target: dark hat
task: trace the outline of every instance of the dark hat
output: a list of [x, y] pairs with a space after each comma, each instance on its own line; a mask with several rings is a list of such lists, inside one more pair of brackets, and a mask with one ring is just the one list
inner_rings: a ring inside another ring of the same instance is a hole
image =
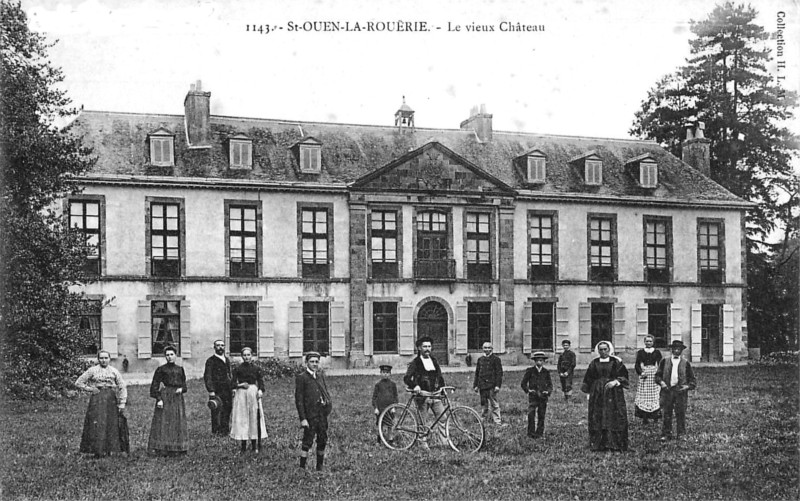
[[381, 372], [391, 372], [393, 367], [390, 365], [380, 365], [379, 367]]
[[547, 359], [548, 358], [546, 354], [545, 353], [541, 351], [536, 351], [531, 357], [532, 359], [536, 359], [538, 358], [543, 359]]
[[429, 342], [433, 345], [433, 340], [431, 337], [427, 336], [423, 336], [423, 337], [418, 338], [416, 342], [416, 347], [420, 347], [424, 342]]
[[222, 406], [222, 402], [220, 398], [216, 396], [212, 397], [210, 397], [207, 403], [208, 408], [213, 411], [220, 409]]
[[669, 347], [671, 349], [678, 348], [682, 349], [682, 350], [687, 348], [687, 346], [680, 340], [674, 340]]
[[307, 361], [311, 358], [317, 357], [315, 358], [321, 359], [321, 356], [319, 352], [314, 351], [310, 351], [305, 354], [305, 361]]

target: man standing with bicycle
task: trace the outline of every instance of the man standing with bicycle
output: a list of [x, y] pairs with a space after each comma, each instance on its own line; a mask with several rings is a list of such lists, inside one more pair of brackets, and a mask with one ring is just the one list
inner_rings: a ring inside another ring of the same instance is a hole
[[[426, 336], [418, 339], [416, 343], [419, 355], [411, 361], [404, 377], [404, 384], [418, 396], [414, 399], [421, 416], [424, 420], [428, 409], [432, 410], [434, 420], [444, 412], [444, 405], [440, 399], [430, 397], [419, 393], [424, 392], [430, 393], [435, 392], [445, 385], [440, 366], [435, 358], [431, 356], [433, 340]], [[436, 425], [438, 435], [441, 443], [445, 442], [445, 434], [441, 423]], [[424, 448], [428, 448], [427, 442], [422, 442]]]

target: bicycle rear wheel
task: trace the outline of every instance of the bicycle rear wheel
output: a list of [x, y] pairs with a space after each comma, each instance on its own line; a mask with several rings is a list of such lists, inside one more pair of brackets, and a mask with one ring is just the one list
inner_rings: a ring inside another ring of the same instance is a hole
[[459, 452], [464, 452], [473, 453], [480, 450], [485, 440], [485, 432], [483, 424], [479, 414], [473, 409], [469, 407], [454, 407], [446, 420], [446, 431], [449, 444], [452, 449]]
[[406, 450], [413, 446], [417, 439], [417, 433], [418, 429], [417, 420], [412, 410], [407, 405], [397, 403], [391, 405], [382, 411], [378, 419], [378, 428], [380, 437], [383, 444], [387, 447], [393, 450]]

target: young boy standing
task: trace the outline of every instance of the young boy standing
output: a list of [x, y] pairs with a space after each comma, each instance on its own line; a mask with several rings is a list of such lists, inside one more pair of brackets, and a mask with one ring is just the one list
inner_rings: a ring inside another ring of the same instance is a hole
[[575, 353], [571, 351], [571, 342], [565, 339], [562, 343], [563, 352], [559, 357], [557, 367], [559, 374], [564, 399], [568, 401], [570, 399], [572, 392], [572, 382], [574, 370], [576, 366], [576, 357]]
[[392, 367], [391, 365], [380, 365], [380, 373], [382, 377], [375, 385], [372, 398], [372, 405], [376, 419], [376, 423], [381, 412], [390, 405], [398, 402], [398, 392], [396, 384], [390, 378]]
[[527, 369], [523, 377], [521, 384], [523, 391], [528, 394], [529, 402], [527, 435], [532, 438], [541, 438], [543, 434], [545, 417], [548, 399], [553, 387], [551, 378], [548, 370], [544, 368], [544, 362], [547, 357], [545, 353], [540, 351], [533, 354], [534, 366]]

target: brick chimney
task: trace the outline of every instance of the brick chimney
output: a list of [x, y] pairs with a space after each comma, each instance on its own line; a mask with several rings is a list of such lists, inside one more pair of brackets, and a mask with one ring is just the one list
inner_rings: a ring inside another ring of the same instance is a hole
[[188, 144], [190, 148], [207, 148], [211, 146], [210, 141], [210, 92], [203, 92], [201, 81], [197, 80], [196, 84], [191, 84], [190, 89], [186, 96], [184, 103], [185, 111], [185, 125]]
[[470, 114], [470, 118], [462, 122], [460, 125], [461, 130], [473, 130], [477, 135], [480, 142], [491, 142], [493, 133], [492, 124], [492, 115], [487, 113], [484, 103], [479, 107], [473, 107]]
[[686, 132], [686, 138], [682, 145], [682, 160], [706, 176], [711, 177], [710, 164], [710, 140], [704, 137], [704, 131], [705, 125], [702, 121], [691, 120], [685, 124]]

